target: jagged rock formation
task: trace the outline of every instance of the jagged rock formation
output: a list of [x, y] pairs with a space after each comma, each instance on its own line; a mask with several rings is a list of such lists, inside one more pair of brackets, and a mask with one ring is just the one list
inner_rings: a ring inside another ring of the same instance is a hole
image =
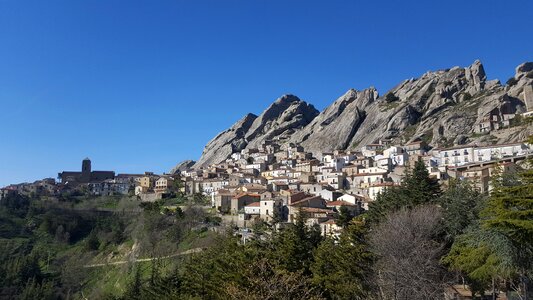
[[308, 151], [313, 152], [317, 152], [331, 151], [337, 149], [345, 149], [349, 147], [354, 136], [357, 132], [361, 124], [363, 124], [367, 115], [365, 109], [368, 105], [372, 103], [377, 99], [378, 94], [374, 87], [360, 92], [351, 89], [323, 111], [307, 126], [293, 135], [289, 141], [300, 144]]
[[220, 134], [208, 143], [196, 167], [222, 161], [235, 152], [248, 147], [256, 147], [265, 140], [278, 140], [282, 145], [291, 142], [300, 144], [319, 157], [320, 153], [337, 149], [354, 149], [366, 144], [380, 141], [387, 141], [394, 144], [401, 144], [420, 138], [435, 146], [451, 146], [455, 144], [509, 142], [523, 140], [533, 132], [533, 126], [526, 124], [520, 125], [520, 131], [512, 128], [505, 133], [494, 131], [490, 133], [480, 133], [480, 128], [491, 125], [490, 120], [504, 121], [508, 116], [526, 111], [524, 100], [524, 87], [531, 86], [533, 81], [533, 63], [527, 62], [517, 67], [515, 76], [504, 85], [497, 80], [488, 80], [483, 66], [480, 61], [476, 61], [466, 68], [454, 67], [450, 69], [424, 73], [420, 78], [405, 80], [380, 97], [373, 87], [360, 91], [351, 89], [320, 113], [312, 106], [291, 95], [284, 96], [277, 100], [258, 117], [249, 115], [237, 123], [230, 129]]
[[187, 170], [193, 167], [196, 162], [192, 160], [185, 160], [179, 163], [174, 167], [170, 170], [169, 174], [174, 174], [179, 173], [183, 171]]
[[284, 95], [267, 108], [252, 124], [245, 137], [248, 142], [248, 147], [258, 147], [263, 141], [276, 139], [277, 140], [284, 140], [290, 137], [296, 131], [309, 124], [319, 113], [313, 106], [301, 100], [297, 97], [292, 95]]
[[226, 159], [233, 153], [241, 150], [247, 147], [258, 147], [263, 141], [277, 139], [282, 140], [288, 138], [297, 130], [301, 129], [314, 119], [319, 113], [313, 106], [292, 95], [284, 95], [267, 108], [259, 117], [253, 114], [249, 114], [235, 124], [229, 129], [221, 133], [209, 142], [204, 149], [202, 156], [194, 166], [197, 167], [208, 165], [214, 163], [218, 163]]
[[226, 159], [233, 153], [242, 150], [247, 146], [247, 142], [245, 136], [248, 131], [257, 117], [256, 115], [249, 113], [236, 123], [229, 129], [220, 133], [208, 143], [205, 147], [201, 157], [193, 167], [198, 167], [214, 163], [218, 163]]

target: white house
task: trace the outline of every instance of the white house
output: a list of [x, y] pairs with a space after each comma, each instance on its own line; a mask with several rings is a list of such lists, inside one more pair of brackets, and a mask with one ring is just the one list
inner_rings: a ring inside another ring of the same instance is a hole
[[463, 165], [474, 162], [474, 153], [475, 145], [470, 145], [468, 146], [460, 146], [442, 149], [438, 149], [434, 151], [434, 155], [438, 156], [439, 166], [458, 166]]
[[357, 203], [357, 202], [365, 200], [363, 199], [365, 198], [359, 195], [350, 194], [346, 193], [347, 194], [344, 194], [338, 198], [336, 200], [343, 201], [356, 205]]
[[244, 211], [245, 215], [255, 215], [259, 216], [261, 211], [260, 202], [254, 202], [249, 204], [244, 207]]
[[507, 144], [484, 146], [480, 147], [476, 147], [474, 153], [474, 160], [477, 162], [491, 161], [501, 159], [507, 157], [517, 156], [524, 155], [530, 153], [530, 149], [527, 144], [521, 143], [514, 143], [512, 144]]
[[260, 206], [259, 213], [262, 220], [268, 221], [272, 220], [276, 214], [281, 215], [282, 212], [283, 202], [281, 199], [263, 199], [258, 203], [260, 203], [259, 208]]
[[325, 165], [332, 168], [336, 171], [342, 170], [346, 163], [345, 164], [345, 159], [342, 157], [337, 157], [333, 156], [329, 161], [330, 162], [325, 162]]
[[368, 188], [368, 196], [372, 201], [376, 200], [378, 194], [381, 193], [387, 188], [393, 187], [396, 184], [389, 182], [385, 182], [383, 183], [379, 183], [371, 184]]

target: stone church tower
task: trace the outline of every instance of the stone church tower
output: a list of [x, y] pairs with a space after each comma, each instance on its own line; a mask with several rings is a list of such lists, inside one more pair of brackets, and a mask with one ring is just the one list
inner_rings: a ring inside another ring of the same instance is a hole
[[84, 182], [89, 182], [91, 178], [91, 162], [89, 158], [85, 158], [82, 162], [82, 165], [81, 180], [79, 181]]

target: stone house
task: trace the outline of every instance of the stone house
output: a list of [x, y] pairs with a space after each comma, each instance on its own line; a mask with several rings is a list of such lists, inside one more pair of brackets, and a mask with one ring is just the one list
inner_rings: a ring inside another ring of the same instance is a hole
[[244, 207], [252, 203], [261, 201], [260, 200], [260, 195], [258, 194], [246, 193], [242, 193], [232, 197], [231, 201], [231, 205], [230, 212], [233, 214], [238, 214], [242, 209], [243, 211]]
[[427, 143], [421, 140], [416, 140], [405, 145], [405, 151], [410, 155], [424, 155], [426, 152], [428, 147]]
[[162, 193], [167, 193], [173, 190], [174, 180], [172, 177], [168, 177], [164, 176], [158, 179], [155, 183], [154, 190], [154, 192], [164, 194]]
[[222, 213], [226, 213], [230, 212], [231, 208], [231, 201], [235, 194], [228, 190], [224, 189], [221, 189], [212, 194], [212, 201], [214, 204], [214, 206], [217, 210], [218, 211]]
[[277, 214], [279, 217], [283, 218], [283, 200], [278, 198], [278, 199], [271, 198], [269, 199], [262, 199], [259, 206], [260, 208], [260, 218], [268, 222], [274, 219], [274, 218]]
[[[289, 204], [288, 207], [288, 221], [292, 223], [295, 219], [296, 215], [299, 211], [308, 211], [304, 209], [307, 208], [314, 208], [325, 209], [326, 207], [326, 201], [322, 198], [319, 196], [310, 196]], [[323, 210], [322, 213], [324, 213]]]

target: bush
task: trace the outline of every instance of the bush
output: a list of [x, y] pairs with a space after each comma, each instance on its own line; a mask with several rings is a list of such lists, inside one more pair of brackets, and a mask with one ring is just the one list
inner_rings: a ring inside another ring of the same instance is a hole
[[86, 241], [85, 247], [86, 245], [86, 250], [92, 251], [100, 249], [99, 248], [100, 244], [99, 240], [95, 231], [93, 229], [89, 235]]
[[401, 100], [398, 98], [400, 97], [398, 97], [391, 92], [390, 92], [386, 94], [385, 98], [386, 102], [390, 103], [393, 102]]
[[506, 83], [509, 86], [513, 86], [517, 84], [518, 80], [516, 78], [512, 77], [508, 79]]

